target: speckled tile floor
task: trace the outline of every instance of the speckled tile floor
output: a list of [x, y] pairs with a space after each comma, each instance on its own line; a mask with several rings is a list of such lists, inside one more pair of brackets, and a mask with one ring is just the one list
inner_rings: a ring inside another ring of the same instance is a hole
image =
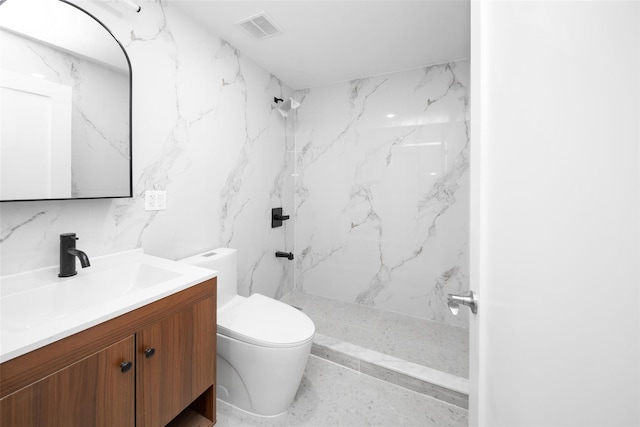
[[355, 371], [314, 356], [310, 356], [302, 382], [293, 404], [285, 414], [275, 417], [256, 417], [218, 400], [217, 427], [255, 426], [260, 427], [306, 426], [321, 427], [338, 426], [353, 427], [368, 426], [419, 427], [463, 427], [468, 425], [468, 414], [466, 410]]
[[302, 309], [314, 322], [318, 333], [333, 338], [356, 345], [463, 378], [468, 378], [468, 365], [469, 353], [468, 330], [438, 322], [414, 318], [365, 306], [338, 301], [318, 296], [296, 292], [285, 296], [282, 301]]

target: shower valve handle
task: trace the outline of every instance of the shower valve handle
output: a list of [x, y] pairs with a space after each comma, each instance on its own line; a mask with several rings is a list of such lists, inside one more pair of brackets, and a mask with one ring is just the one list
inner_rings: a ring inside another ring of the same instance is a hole
[[271, 227], [274, 228], [282, 226], [282, 222], [290, 219], [290, 215], [283, 215], [283, 208], [273, 208], [272, 211], [271, 223]]

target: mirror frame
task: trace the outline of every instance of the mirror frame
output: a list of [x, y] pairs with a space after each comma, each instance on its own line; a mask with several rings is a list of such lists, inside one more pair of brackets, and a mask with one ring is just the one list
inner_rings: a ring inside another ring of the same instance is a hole
[[[105, 24], [92, 14], [81, 7], [68, 0], [51, 0], [61, 2], [73, 7], [87, 15], [99, 24], [113, 39], [118, 45], [124, 54], [129, 70], [129, 146], [129, 195], [86, 197], [55, 198], [33, 199], [24, 199], [0, 200], [0, 202], [18, 202], [41, 201], [81, 200], [102, 199], [133, 198], [133, 152], [132, 119], [132, 95], [133, 97], [132, 86], [133, 74], [130, 59], [124, 47]], [[0, 6], [7, 1], [8, 0], [0, 0]]]

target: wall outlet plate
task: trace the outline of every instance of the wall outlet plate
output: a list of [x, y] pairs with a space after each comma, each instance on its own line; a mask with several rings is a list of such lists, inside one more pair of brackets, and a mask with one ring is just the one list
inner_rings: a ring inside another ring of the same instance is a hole
[[166, 191], [145, 191], [145, 211], [149, 211], [166, 210]]

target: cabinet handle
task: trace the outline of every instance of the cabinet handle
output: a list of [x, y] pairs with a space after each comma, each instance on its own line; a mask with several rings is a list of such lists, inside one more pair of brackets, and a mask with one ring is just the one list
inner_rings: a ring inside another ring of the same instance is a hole
[[153, 357], [156, 351], [155, 348], [148, 348], [144, 350], [144, 353], [146, 358], [149, 358]]
[[131, 361], [127, 361], [122, 363], [121, 362], [120, 368], [122, 373], [125, 373], [129, 371], [133, 367], [133, 363]]

